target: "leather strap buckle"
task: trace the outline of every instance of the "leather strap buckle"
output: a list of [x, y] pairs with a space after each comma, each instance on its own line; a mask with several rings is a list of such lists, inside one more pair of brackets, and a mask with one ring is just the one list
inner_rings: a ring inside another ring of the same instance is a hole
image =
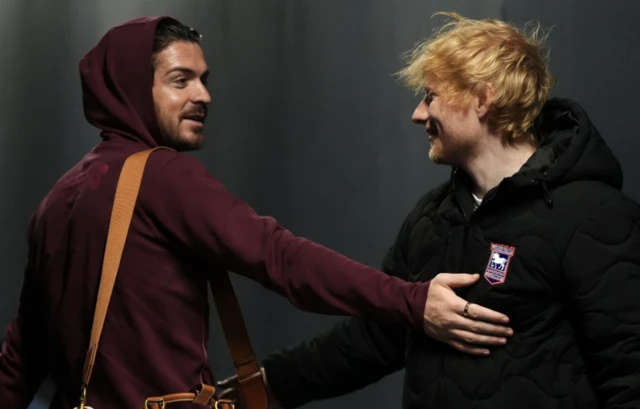
[[146, 399], [144, 405], [144, 409], [153, 409], [148, 406], [150, 404], [152, 404], [159, 405], [160, 409], [165, 409], [166, 405], [166, 401], [165, 403], [164, 399], [154, 400]]

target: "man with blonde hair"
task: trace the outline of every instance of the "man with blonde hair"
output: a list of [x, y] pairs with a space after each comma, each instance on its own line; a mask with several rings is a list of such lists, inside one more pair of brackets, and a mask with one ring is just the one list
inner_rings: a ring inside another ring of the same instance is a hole
[[[550, 73], [543, 38], [537, 28], [529, 33], [499, 20], [471, 20], [449, 12], [450, 21], [436, 35], [414, 49], [400, 77], [412, 88], [424, 90], [425, 96], [414, 111], [412, 121], [425, 127], [431, 144], [429, 156], [436, 163], [452, 167], [451, 178], [425, 195], [406, 219], [395, 242], [384, 260], [385, 272], [412, 281], [430, 280], [441, 271], [481, 273], [480, 282], [457, 293], [468, 301], [460, 315], [466, 316], [471, 302], [508, 314], [514, 334], [504, 346], [493, 348], [491, 352], [396, 325], [381, 325], [357, 317], [340, 322], [330, 331], [293, 347], [272, 354], [263, 361], [269, 386], [283, 408], [294, 408], [312, 400], [339, 396], [364, 387], [404, 367], [404, 409], [431, 408], [504, 408], [534, 409], [640, 408], [640, 253], [640, 207], [621, 192], [623, 176], [620, 165], [580, 105], [568, 99], [548, 98], [553, 79]], [[221, 383], [233, 392], [233, 378]]]

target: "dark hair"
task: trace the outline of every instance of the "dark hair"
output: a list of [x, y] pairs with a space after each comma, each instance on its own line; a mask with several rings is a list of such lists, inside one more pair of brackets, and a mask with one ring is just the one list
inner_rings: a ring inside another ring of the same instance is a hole
[[175, 20], [171, 19], [163, 19], [158, 24], [156, 28], [154, 39], [152, 55], [152, 68], [154, 71], [157, 63], [156, 59], [157, 54], [176, 41], [190, 42], [200, 44], [202, 36], [198, 31]]

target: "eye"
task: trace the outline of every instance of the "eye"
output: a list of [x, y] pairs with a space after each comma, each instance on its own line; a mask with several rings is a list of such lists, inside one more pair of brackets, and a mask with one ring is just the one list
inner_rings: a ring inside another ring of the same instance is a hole
[[185, 78], [178, 78], [173, 81], [175, 85], [176, 85], [180, 87], [184, 87], [187, 83], [187, 79]]
[[436, 95], [433, 91], [427, 89], [424, 100], [428, 107], [430, 105]]

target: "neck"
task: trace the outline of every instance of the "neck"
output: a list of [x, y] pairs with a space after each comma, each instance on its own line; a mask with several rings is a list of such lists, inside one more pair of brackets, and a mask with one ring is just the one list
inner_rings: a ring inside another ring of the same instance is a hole
[[484, 139], [488, 141], [479, 149], [480, 153], [472, 158], [463, 168], [471, 177], [473, 182], [473, 193], [479, 198], [483, 198], [487, 192], [498, 185], [503, 179], [511, 176], [518, 172], [535, 151], [536, 147], [529, 143], [509, 144], [503, 144], [500, 137], [492, 136]]

